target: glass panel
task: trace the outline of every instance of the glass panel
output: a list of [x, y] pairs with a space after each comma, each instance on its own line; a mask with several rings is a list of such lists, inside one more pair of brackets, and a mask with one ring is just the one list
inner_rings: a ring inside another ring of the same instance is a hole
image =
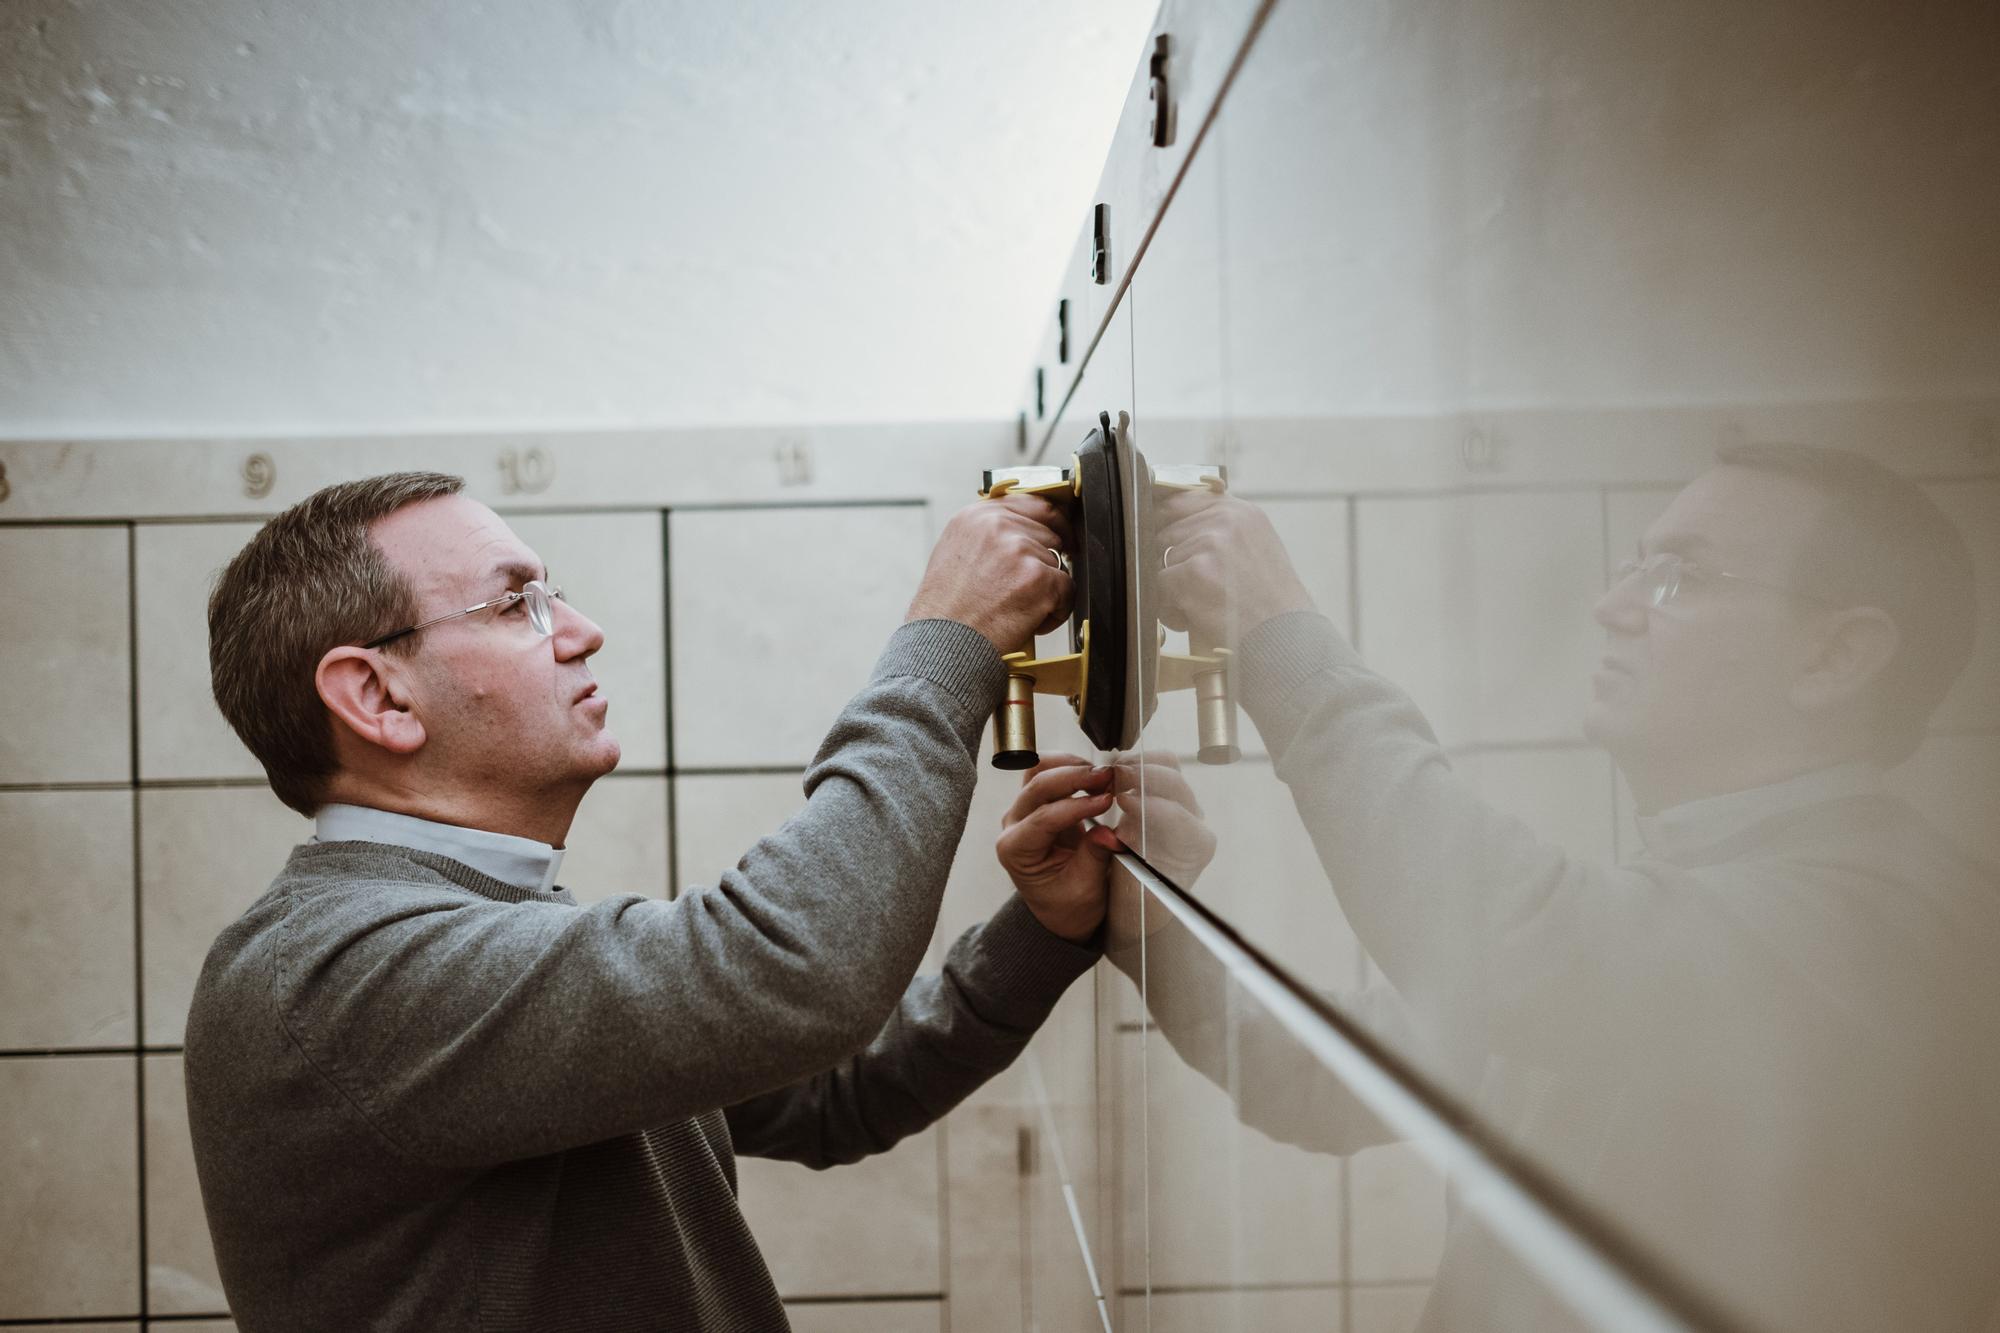
[[[1983, 1327], [2000, 1312], [2000, 1162], [1984, 1146], [2000, 1116], [2000, 899], [1992, 812], [2000, 785], [2000, 436], [2000, 84], [1993, 75], [2000, 11], [1964, 3], [1893, 14], [1784, 2], [1722, 17], [1679, 8], [1581, 10], [1540, 0], [1391, 9], [1279, 0], [1141, 264], [1130, 295], [1133, 440], [1165, 483], [1169, 464], [1224, 464], [1229, 490], [1134, 488], [1143, 624], [1166, 625], [1158, 707], [1124, 769], [1121, 835], [1156, 868], [1312, 987], [1529, 1166], [1588, 1230], [1709, 1316], [1750, 1327]], [[1265, 1176], [1262, 1093], [1307, 1094], [1248, 1075], [1239, 995], [1177, 979], [1157, 936], [1145, 936], [1146, 1009], [1160, 1033], [1122, 1032], [1118, 1057], [1147, 1088], [1140, 1144], [1121, 1149], [1126, 1282], [1120, 1302], [1322, 1280], [1283, 1266], [1314, 1214], [1273, 1242], [1255, 1236], [1250, 1195], [1271, 1206], [1316, 1167]], [[1461, 1222], [1404, 1148], [1331, 1148], [1345, 1326], [1564, 1328], [1574, 1323], [1497, 1235]], [[1217, 659], [1239, 717], [1236, 761], [1210, 765], [1193, 678]], [[1673, 599], [1612, 572], [1634, 548], [1683, 561]]]

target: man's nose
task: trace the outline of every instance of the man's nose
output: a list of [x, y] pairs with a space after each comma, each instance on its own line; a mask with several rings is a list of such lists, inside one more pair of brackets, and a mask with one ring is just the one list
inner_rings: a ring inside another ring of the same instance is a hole
[[1640, 580], [1635, 575], [1615, 580], [1593, 607], [1593, 619], [1605, 629], [1626, 634], [1642, 634], [1648, 626], [1647, 608], [1639, 590]]
[[603, 631], [596, 623], [565, 601], [553, 601], [553, 614], [555, 618], [553, 639], [558, 659], [587, 658], [600, 650], [604, 641]]

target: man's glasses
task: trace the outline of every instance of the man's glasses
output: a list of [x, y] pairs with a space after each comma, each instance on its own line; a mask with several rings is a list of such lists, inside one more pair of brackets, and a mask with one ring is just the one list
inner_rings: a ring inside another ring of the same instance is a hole
[[529, 622], [539, 635], [545, 638], [553, 635], [553, 602], [563, 599], [562, 589], [535, 579], [523, 584], [521, 589], [467, 608], [430, 619], [369, 641], [361, 647], [372, 649], [447, 620], [494, 608], [508, 608], [517, 603], [524, 603]]
[[1638, 575], [1640, 579], [1640, 590], [1650, 608], [1663, 608], [1673, 603], [1689, 583], [1712, 579], [1721, 580], [1763, 588], [1788, 596], [1825, 605], [1832, 605], [1824, 599], [1777, 584], [1695, 565], [1670, 552], [1659, 552], [1643, 559], [1627, 558], [1614, 569], [1613, 587], [1620, 587]]

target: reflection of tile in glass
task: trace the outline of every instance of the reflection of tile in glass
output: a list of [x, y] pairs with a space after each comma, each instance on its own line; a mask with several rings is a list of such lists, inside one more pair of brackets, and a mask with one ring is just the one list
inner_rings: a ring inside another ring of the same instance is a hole
[[1369, 664], [1410, 693], [1445, 744], [1579, 738], [1591, 673], [1602, 651], [1602, 633], [1590, 614], [1603, 589], [1603, 537], [1599, 498], [1593, 493], [1550, 493], [1361, 500], [1357, 508], [1360, 647]]
[[1452, 767], [1483, 800], [1526, 823], [1540, 840], [1558, 847], [1574, 858], [1606, 863], [1614, 858], [1613, 766], [1608, 756], [1598, 750], [1562, 748], [1479, 752], [1453, 757]]
[[131, 778], [128, 552], [126, 533], [120, 527], [19, 528], [0, 530], [0, 568], [7, 572], [10, 624], [0, 643], [0, 679], [8, 683], [0, 701], [0, 781], [18, 783], [125, 781]]
[[135, 530], [140, 777], [147, 779], [264, 778], [263, 768], [229, 728], [213, 700], [208, 655], [207, 597], [223, 568], [260, 528], [256, 523], [200, 523], [192, 524], [140, 524]]
[[2000, 862], [2000, 825], [1992, 817], [2000, 804], [2000, 734], [1975, 734], [1959, 736], [1932, 736], [1914, 757], [1889, 773], [1889, 786], [1963, 848], [1992, 862]]
[[6, 1181], [7, 1206], [0, 1210], [0, 1317], [20, 1319], [74, 1317], [136, 1308], [139, 1302], [135, 1061], [129, 1057], [82, 1056], [0, 1061], [0, 1120], [9, 1130], [0, 1140], [0, 1181]]
[[1121, 1302], [1123, 1321], [1119, 1329], [1148, 1330], [1152, 1333], [1339, 1333], [1342, 1327], [1342, 1292], [1336, 1287], [1281, 1290], [1239, 1290], [1216, 1292], [1153, 1292], [1149, 1299], [1143, 1295], [1125, 1296]]
[[738, 1163], [742, 1208], [784, 1296], [824, 1296], [937, 1292], [940, 1280], [938, 1132], [932, 1129], [904, 1140], [890, 1152], [818, 1173], [795, 1164], [744, 1157]]
[[0, 1047], [106, 1046], [130, 1043], [134, 1036], [131, 810], [130, 791], [0, 792], [0, 846], [8, 850], [0, 869]]
[[227, 1309], [207, 1228], [195, 1169], [183, 1078], [183, 1059], [178, 1056], [146, 1056], [146, 1221], [149, 1304], [154, 1313], [208, 1313]]
[[1444, 1187], [1438, 1173], [1411, 1146], [1396, 1144], [1362, 1150], [1349, 1161], [1350, 1212], [1349, 1217], [1353, 1281], [1428, 1281], [1435, 1272], [1442, 1247], [1444, 1224]]
[[1929, 494], [1957, 523], [1973, 555], [1977, 601], [1976, 632], [1972, 659], [1935, 716], [1931, 725], [1939, 729], [2000, 726], [2000, 481], [1980, 480], [1937, 484], [1928, 488]]
[[[1144, 1037], [1144, 1124], [1139, 1123], [1139, 1106], [1124, 1110], [1121, 1134], [1125, 1156], [1124, 1264], [1128, 1280], [1144, 1270], [1153, 1288], [1331, 1282], [1340, 1276], [1340, 1158], [1279, 1142], [1242, 1122], [1229, 1092], [1185, 1063], [1165, 1037], [1155, 1032]], [[1127, 1087], [1138, 1081], [1140, 1035], [1122, 1034]], [[1143, 1162], [1144, 1190], [1136, 1189]]]
[[[1200, 832], [1178, 810], [1149, 824], [1150, 861], [1169, 878], [1189, 891], [1307, 984], [1332, 991], [1355, 984], [1358, 947], [1289, 793], [1267, 761], [1248, 759], [1226, 766], [1184, 765], [1181, 771], [1200, 807]], [[1204, 837], [1213, 839], [1213, 858], [1192, 881], [1186, 875], [1207, 845]]]
[[604, 630], [604, 646], [587, 663], [610, 707], [605, 726], [621, 743], [623, 771], [665, 767], [664, 631], [665, 599], [661, 515], [657, 512], [580, 515], [513, 515], [506, 520], [511, 528], [543, 558], [553, 580], [564, 589], [566, 601]]
[[1429, 1297], [1429, 1285], [1398, 1285], [1358, 1286], [1351, 1289], [1351, 1333], [1414, 1333]]
[[181, 1042], [186, 1014], [203, 961], [216, 936], [267, 890], [284, 866], [292, 847], [312, 837], [312, 826], [262, 788], [150, 789], [140, 793], [142, 927], [144, 934], [145, 1040], [152, 1044]]

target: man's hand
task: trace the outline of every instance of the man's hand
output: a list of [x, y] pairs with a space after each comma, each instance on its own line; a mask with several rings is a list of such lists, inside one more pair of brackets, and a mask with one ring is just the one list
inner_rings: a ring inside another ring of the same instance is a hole
[[1212, 859], [1218, 846], [1216, 836], [1205, 822], [1201, 807], [1176, 758], [1168, 752], [1122, 753], [1113, 759], [1113, 790], [1121, 829], [1130, 821], [1134, 829], [1144, 828], [1144, 855], [1150, 865], [1182, 889], [1191, 889]]
[[1032, 913], [1051, 932], [1079, 944], [1093, 936], [1105, 917], [1109, 860], [1122, 845], [1109, 828], [1084, 828], [1082, 820], [1105, 813], [1113, 802], [1111, 770], [1092, 767], [1086, 759], [1066, 754], [1045, 754], [1038, 765], [1024, 773], [1023, 788], [1005, 816], [996, 849], [1000, 862]]
[[1163, 564], [1158, 579], [1161, 600], [1160, 617], [1170, 628], [1188, 629], [1193, 637], [1208, 644], [1232, 647], [1250, 630], [1283, 612], [1316, 610], [1267, 516], [1257, 507], [1233, 496], [1184, 491], [1164, 497], [1158, 507], [1160, 526], [1153, 558]]
[[1070, 576], [1057, 566], [1051, 550], [1064, 548], [1069, 536], [1069, 520], [1061, 510], [1041, 496], [1009, 494], [998, 499], [981, 500], [960, 511], [945, 525], [906, 618], [911, 621], [937, 617], [957, 621], [980, 631], [1004, 656], [1061, 624], [1067, 612], [1072, 591]]

